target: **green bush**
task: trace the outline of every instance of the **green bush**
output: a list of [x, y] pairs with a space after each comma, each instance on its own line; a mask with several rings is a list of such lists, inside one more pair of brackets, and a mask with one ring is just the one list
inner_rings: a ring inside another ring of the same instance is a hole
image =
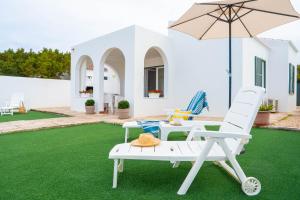
[[118, 105], [118, 109], [128, 109], [130, 106], [129, 102], [127, 100], [123, 100], [119, 102]]
[[273, 105], [263, 104], [262, 104], [259, 109], [259, 111], [271, 111], [273, 109]]
[[16, 50], [10, 49], [0, 52], [0, 75], [14, 76], [29, 77], [43, 78], [60, 79], [69, 79], [70, 73], [70, 65], [71, 57], [69, 52], [61, 52], [56, 49], [50, 49], [44, 48], [37, 52], [31, 50], [27, 51], [21, 48]]
[[86, 99], [85, 106], [94, 106], [95, 105], [95, 101], [92, 99], [88, 99], [87, 101]]

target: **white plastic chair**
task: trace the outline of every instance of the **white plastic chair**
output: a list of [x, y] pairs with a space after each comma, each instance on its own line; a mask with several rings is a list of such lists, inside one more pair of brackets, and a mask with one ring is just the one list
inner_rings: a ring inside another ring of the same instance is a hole
[[14, 93], [11, 97], [10, 101], [6, 102], [5, 101], [5, 105], [0, 107], [1, 116], [4, 115], [8, 114], [9, 115], [13, 115], [14, 112], [19, 109], [20, 106], [23, 101], [24, 104], [24, 94], [22, 93]]
[[[170, 161], [174, 163], [174, 167], [178, 167], [181, 161], [190, 161], [194, 162], [192, 167], [177, 193], [182, 196], [186, 193], [200, 169], [204, 161], [215, 161], [219, 166], [223, 168], [239, 182], [241, 183], [243, 192], [250, 196], [257, 195], [261, 189], [261, 185], [258, 179], [251, 177], [246, 177], [236, 158], [241, 152], [244, 146], [251, 137], [250, 132], [260, 105], [262, 101], [264, 93], [264, 89], [259, 87], [242, 88], [237, 95], [223, 122], [219, 122], [220, 127], [220, 131], [209, 131], [204, 128], [205, 122], [194, 127], [190, 133], [186, 141], [161, 141], [161, 145], [154, 147], [137, 147], [133, 146], [129, 143], [125, 143], [117, 145], [110, 151], [109, 158], [114, 160], [113, 184], [113, 188], [117, 188], [117, 173], [123, 171], [123, 164], [125, 159], [142, 160], [151, 160]], [[205, 141], [193, 140], [198, 137], [204, 137]], [[230, 162], [231, 166], [227, 165], [226, 161]]]

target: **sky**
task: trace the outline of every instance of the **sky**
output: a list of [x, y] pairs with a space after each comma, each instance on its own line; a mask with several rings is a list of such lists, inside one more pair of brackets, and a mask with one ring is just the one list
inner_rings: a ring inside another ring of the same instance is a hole
[[[132, 25], [138, 25], [167, 35], [167, 27], [169, 21], [178, 19], [195, 1], [191, 0], [0, 0], [0, 52], [9, 48], [23, 48], [27, 50], [31, 49], [38, 51], [44, 47], [51, 48], [55, 48], [64, 51], [69, 51], [71, 47], [77, 44], [117, 30]], [[259, 35], [261, 37], [292, 40], [300, 50], [300, 20], [277, 28]], [[300, 0], [291, 0], [296, 10], [300, 13]]]

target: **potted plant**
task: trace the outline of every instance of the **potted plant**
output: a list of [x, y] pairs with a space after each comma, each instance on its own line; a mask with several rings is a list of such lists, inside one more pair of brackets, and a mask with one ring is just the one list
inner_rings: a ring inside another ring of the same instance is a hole
[[95, 101], [92, 99], [88, 99], [87, 101], [86, 99], [85, 105], [86, 113], [89, 114], [94, 114], [95, 112]]
[[255, 121], [255, 125], [260, 126], [265, 126], [270, 124], [270, 114], [273, 108], [273, 105], [263, 104], [262, 104], [259, 109], [259, 111], [256, 117]]
[[159, 91], [161, 90], [149, 90], [148, 93], [148, 97], [151, 98], [159, 98], [161, 92]]
[[129, 109], [130, 105], [128, 101], [127, 100], [123, 100], [119, 102], [118, 105], [118, 111], [119, 119], [128, 119], [129, 117]]

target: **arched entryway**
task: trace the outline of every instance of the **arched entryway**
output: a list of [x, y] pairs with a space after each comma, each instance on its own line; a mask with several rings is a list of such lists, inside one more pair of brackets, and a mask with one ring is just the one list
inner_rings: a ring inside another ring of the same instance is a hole
[[[161, 98], [166, 96], [166, 75], [167, 61], [165, 56], [163, 52], [160, 48], [156, 47], [153, 47], [149, 48], [145, 55], [144, 62], [144, 97], [155, 98]], [[152, 94], [155, 93], [157, 94]]]
[[93, 79], [94, 81], [93, 73], [94, 67], [92, 59], [88, 56], [86, 55], [82, 55], [84, 56], [81, 56], [77, 63], [76, 76], [76, 95], [80, 97], [93, 97]]
[[120, 49], [116, 48], [109, 48], [104, 54], [101, 60], [101, 68], [103, 68], [103, 83], [104, 111], [109, 111], [114, 112], [118, 102], [123, 99], [124, 99], [125, 91], [125, 57], [123, 53]]

